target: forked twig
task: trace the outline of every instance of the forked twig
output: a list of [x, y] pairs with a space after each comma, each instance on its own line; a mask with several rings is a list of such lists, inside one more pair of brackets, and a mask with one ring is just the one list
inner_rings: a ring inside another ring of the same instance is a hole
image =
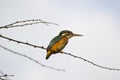
[[7, 25], [1, 26], [0, 25], [0, 29], [6, 28], [7, 29], [8, 28], [21, 27], [29, 25], [37, 24], [42, 23], [48, 25], [50, 24], [59, 26], [59, 25], [55, 23], [49, 22], [39, 19], [29, 19], [31, 20], [27, 20], [17, 21]]
[[12, 75], [4, 74], [1, 70], [0, 72], [0, 80], [11, 80], [11, 79], [7, 77], [11, 77], [15, 75]]

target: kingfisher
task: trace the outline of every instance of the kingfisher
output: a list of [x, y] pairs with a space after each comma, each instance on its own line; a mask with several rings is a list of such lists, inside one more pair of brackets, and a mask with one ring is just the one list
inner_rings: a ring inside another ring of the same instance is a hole
[[47, 48], [47, 51], [46, 60], [53, 54], [60, 53], [63, 48], [67, 45], [68, 41], [71, 37], [78, 36], [84, 36], [80, 34], [76, 34], [71, 31], [67, 30], [65, 30], [61, 31], [58, 35], [59, 36], [54, 37], [50, 42]]

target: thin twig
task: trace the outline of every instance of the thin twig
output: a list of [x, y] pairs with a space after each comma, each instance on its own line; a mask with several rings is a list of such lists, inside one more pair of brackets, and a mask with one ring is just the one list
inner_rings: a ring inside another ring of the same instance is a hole
[[55, 70], [60, 71], [65, 71], [65, 69], [54, 68], [54, 67], [49, 66], [45, 65], [34, 59], [33, 58], [26, 55], [12, 50], [5, 47], [1, 45], [0, 46], [0, 47], [10, 52], [18, 55], [26, 58], [38, 64], [43, 67], [44, 67]]
[[[72, 56], [72, 57], [80, 59], [89, 63], [97, 67], [105, 69], [112, 70], [120, 71], [120, 69], [114, 68], [105, 67], [97, 64], [84, 58], [77, 56], [74, 55], [70, 53], [64, 52], [60, 52], [70, 56]], [[32, 44], [20, 41], [6, 37], [7, 36], [0, 35], [0, 37], [8, 40], [11, 41], [23, 44], [34, 47], [35, 48], [40, 48], [46, 50], [47, 50], [45, 47], [41, 46], [39, 46]]]
[[40, 19], [29, 19], [31, 20], [27, 20], [17, 21], [7, 25], [1, 26], [0, 29], [6, 28], [7, 29], [8, 28], [21, 27], [25, 26], [30, 25], [36, 24], [43, 23], [47, 25], [49, 25], [50, 24], [60, 26], [58, 24], [50, 22], [44, 21]]

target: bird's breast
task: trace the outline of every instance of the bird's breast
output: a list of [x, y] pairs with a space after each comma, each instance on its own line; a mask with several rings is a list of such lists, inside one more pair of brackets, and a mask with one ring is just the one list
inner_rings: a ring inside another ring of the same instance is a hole
[[62, 37], [61, 39], [52, 46], [50, 50], [53, 51], [55, 52], [53, 53], [58, 53], [59, 52], [65, 47], [68, 42], [68, 39], [66, 37]]

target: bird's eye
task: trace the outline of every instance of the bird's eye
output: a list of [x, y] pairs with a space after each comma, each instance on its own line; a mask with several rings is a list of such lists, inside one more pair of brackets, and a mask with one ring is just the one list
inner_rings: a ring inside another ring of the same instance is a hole
[[74, 33], [71, 32], [68, 34], [72, 35]]

